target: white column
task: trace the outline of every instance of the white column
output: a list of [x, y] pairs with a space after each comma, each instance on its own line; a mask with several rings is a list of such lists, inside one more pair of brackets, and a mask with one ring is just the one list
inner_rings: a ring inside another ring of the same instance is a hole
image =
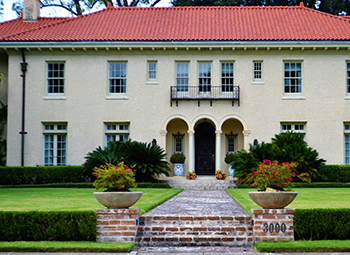
[[250, 130], [244, 130], [242, 131], [244, 142], [244, 149], [248, 151], [249, 149], [249, 143], [253, 143], [253, 141], [249, 141], [248, 136], [249, 138], [250, 133]]
[[190, 172], [195, 171], [195, 166], [194, 162], [195, 164], [194, 155], [194, 130], [188, 130], [189, 138], [189, 170]]
[[217, 130], [215, 131], [216, 135], [216, 153], [215, 157], [216, 169], [214, 170], [224, 170], [222, 169], [221, 168], [221, 136], [222, 132], [221, 130]]

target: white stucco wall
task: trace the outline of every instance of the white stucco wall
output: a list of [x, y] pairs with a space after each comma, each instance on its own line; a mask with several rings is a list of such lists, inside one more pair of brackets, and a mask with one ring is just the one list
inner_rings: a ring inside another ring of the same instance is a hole
[[[28, 64], [26, 95], [26, 124], [25, 165], [42, 164], [42, 123], [55, 122], [67, 122], [67, 164], [73, 165], [82, 164], [86, 153], [104, 143], [104, 122], [130, 122], [130, 139], [148, 142], [155, 138], [161, 147], [169, 149], [165, 144], [166, 138], [159, 132], [164, 129], [164, 121], [174, 115], [182, 115], [190, 121], [190, 129], [193, 129], [199, 116], [213, 117], [218, 125], [225, 116], [231, 115], [243, 120], [251, 135], [241, 136], [240, 146], [245, 148], [256, 139], [268, 142], [280, 129], [280, 122], [306, 122], [306, 141], [330, 164], [344, 164], [344, 142], [343, 123], [350, 120], [350, 100], [346, 99], [346, 61], [350, 59], [350, 52], [343, 50], [314, 51], [288, 50], [259, 50], [235, 51], [225, 50], [201, 51], [195, 50], [167, 51], [159, 50], [107, 51], [59, 50], [49, 51], [28, 50], [25, 57]], [[235, 85], [240, 86], [240, 108], [236, 102], [233, 108], [230, 101], [214, 101], [212, 106], [206, 101], [202, 101], [199, 108], [197, 101], [179, 101], [178, 105], [170, 106], [170, 86], [175, 86], [175, 61], [190, 61], [190, 86], [197, 86], [198, 61], [212, 61], [212, 86], [220, 86], [220, 61], [234, 61]], [[9, 78], [8, 101], [9, 105], [8, 154], [7, 165], [20, 165], [21, 139], [19, 133], [21, 126], [21, 87], [20, 54], [12, 50], [9, 54]], [[293, 100], [283, 99], [283, 60], [295, 60], [302, 61], [302, 78], [304, 99]], [[127, 61], [127, 100], [107, 99], [108, 71], [108, 61]], [[65, 61], [65, 99], [45, 99], [46, 73], [46, 61]], [[147, 60], [158, 60], [158, 85], [146, 85]], [[252, 83], [252, 60], [263, 60], [264, 85], [256, 85]], [[220, 140], [225, 141], [225, 129]], [[222, 148], [222, 166], [225, 152]], [[170, 131], [166, 137], [172, 136]]]

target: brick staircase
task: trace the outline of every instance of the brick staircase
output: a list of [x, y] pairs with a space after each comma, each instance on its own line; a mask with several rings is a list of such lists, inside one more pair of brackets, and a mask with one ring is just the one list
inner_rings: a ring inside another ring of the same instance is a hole
[[251, 224], [251, 216], [212, 216], [175, 215], [154, 215], [152, 216], [141, 216], [140, 218], [136, 240], [136, 244], [140, 246], [232, 246], [243, 246], [245, 247], [253, 245], [254, 241], [253, 232], [253, 228]]

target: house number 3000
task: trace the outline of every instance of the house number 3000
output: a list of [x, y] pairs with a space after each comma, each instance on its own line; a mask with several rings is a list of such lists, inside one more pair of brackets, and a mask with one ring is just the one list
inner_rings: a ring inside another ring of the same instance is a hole
[[285, 223], [282, 223], [281, 225], [278, 223], [274, 224], [270, 223], [270, 224], [265, 223], [263, 226], [264, 228], [263, 227], [263, 232], [267, 233], [268, 232], [272, 233], [274, 232], [279, 233], [281, 231], [283, 234], [286, 230], [286, 226]]

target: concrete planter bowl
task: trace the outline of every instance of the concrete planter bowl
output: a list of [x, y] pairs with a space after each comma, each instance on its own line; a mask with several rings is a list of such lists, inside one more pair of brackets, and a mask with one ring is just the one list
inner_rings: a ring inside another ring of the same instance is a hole
[[249, 195], [253, 202], [262, 207], [265, 209], [269, 209], [273, 208], [276, 209], [280, 209], [285, 207], [291, 203], [295, 198], [297, 196], [298, 192], [288, 192], [279, 191], [275, 192], [248, 192]]
[[110, 209], [128, 208], [136, 203], [141, 197], [143, 193], [144, 192], [94, 192], [94, 195], [97, 200], [103, 205]]

